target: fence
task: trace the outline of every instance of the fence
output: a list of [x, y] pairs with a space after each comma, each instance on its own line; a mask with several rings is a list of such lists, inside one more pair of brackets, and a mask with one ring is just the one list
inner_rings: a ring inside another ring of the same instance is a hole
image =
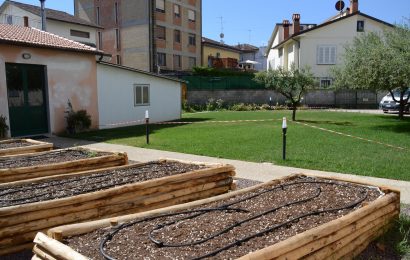
[[[364, 90], [310, 90], [304, 97], [302, 104], [311, 107], [328, 107], [351, 108], [377, 108], [380, 101], [387, 93], [382, 92], [376, 93], [372, 91]], [[283, 104], [287, 101], [282, 95], [272, 90], [260, 89], [246, 89], [222, 90], [188, 90], [187, 95], [188, 103], [201, 105], [206, 104], [209, 99], [213, 99], [215, 100], [222, 99], [226, 104], [244, 103], [265, 104], [269, 104], [270, 97], [272, 100], [272, 104]]]
[[254, 75], [242, 75], [240, 76], [221, 76], [217, 77], [201, 76], [185, 76], [181, 78], [187, 82], [187, 87], [188, 91], [191, 90], [220, 90], [243, 89], [265, 89], [264, 84], [259, 84], [254, 81]]

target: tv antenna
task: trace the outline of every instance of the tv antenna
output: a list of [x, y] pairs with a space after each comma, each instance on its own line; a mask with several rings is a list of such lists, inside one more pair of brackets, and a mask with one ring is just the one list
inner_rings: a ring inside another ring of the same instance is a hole
[[221, 16], [216, 18], [220, 19], [221, 23], [221, 27], [220, 40], [221, 43], [224, 43], [224, 38], [225, 36], [223, 30], [224, 32], [223, 20], [223, 16]]

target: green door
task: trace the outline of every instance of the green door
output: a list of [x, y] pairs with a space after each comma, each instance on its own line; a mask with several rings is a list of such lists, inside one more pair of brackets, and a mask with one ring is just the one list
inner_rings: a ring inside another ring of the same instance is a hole
[[45, 89], [45, 66], [37, 65], [18, 64], [6, 63], [6, 74], [8, 97], [11, 137], [32, 135], [48, 133], [48, 126], [47, 111]]

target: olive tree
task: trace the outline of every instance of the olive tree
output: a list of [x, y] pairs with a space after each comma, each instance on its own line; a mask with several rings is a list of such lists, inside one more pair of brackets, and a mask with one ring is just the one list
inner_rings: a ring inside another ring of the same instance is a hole
[[[403, 119], [404, 110], [410, 96], [404, 94], [410, 86], [410, 32], [408, 24], [395, 26], [395, 27], [382, 33], [370, 32], [359, 36], [354, 39], [353, 43], [345, 47], [345, 54], [343, 55], [344, 65], [337, 68], [333, 71], [335, 79], [335, 86], [340, 88], [367, 89], [377, 91], [388, 91], [392, 96], [394, 101], [399, 103], [399, 118]], [[393, 93], [400, 93], [399, 97]]]
[[313, 88], [315, 85], [315, 79], [309, 68], [305, 68], [297, 69], [293, 63], [289, 71], [281, 67], [274, 70], [265, 71], [256, 73], [255, 80], [260, 83], [265, 85], [266, 88], [274, 90], [281, 94], [288, 100], [292, 107], [293, 112], [292, 116], [292, 120], [295, 121], [296, 119], [296, 112], [297, 108], [300, 104], [303, 96], [307, 90]]

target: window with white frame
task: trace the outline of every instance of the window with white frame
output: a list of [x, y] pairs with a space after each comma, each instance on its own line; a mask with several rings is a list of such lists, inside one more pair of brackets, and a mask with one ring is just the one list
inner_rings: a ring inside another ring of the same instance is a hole
[[164, 53], [157, 53], [158, 61], [158, 65], [161, 66], [166, 66], [166, 54]]
[[328, 77], [322, 77], [324, 78], [320, 78], [320, 88], [327, 88], [331, 86], [333, 82], [333, 79]]
[[165, 0], [156, 0], [156, 5], [155, 7], [157, 12], [160, 12], [165, 13]]
[[196, 18], [196, 16], [195, 11], [189, 9], [188, 12], [188, 20], [192, 22], [195, 22]]
[[279, 64], [280, 62], [279, 66], [283, 66], [284, 64], [283, 49], [284, 48], [280, 48], [278, 51], [279, 59]]
[[320, 65], [332, 65], [336, 64], [337, 45], [319, 45], [317, 48], [317, 64]]
[[180, 5], [175, 4], [174, 7], [174, 16], [176, 17], [180, 17], [180, 8], [181, 10]]
[[134, 86], [134, 106], [146, 106], [150, 104], [150, 85], [146, 85], [136, 84]]

